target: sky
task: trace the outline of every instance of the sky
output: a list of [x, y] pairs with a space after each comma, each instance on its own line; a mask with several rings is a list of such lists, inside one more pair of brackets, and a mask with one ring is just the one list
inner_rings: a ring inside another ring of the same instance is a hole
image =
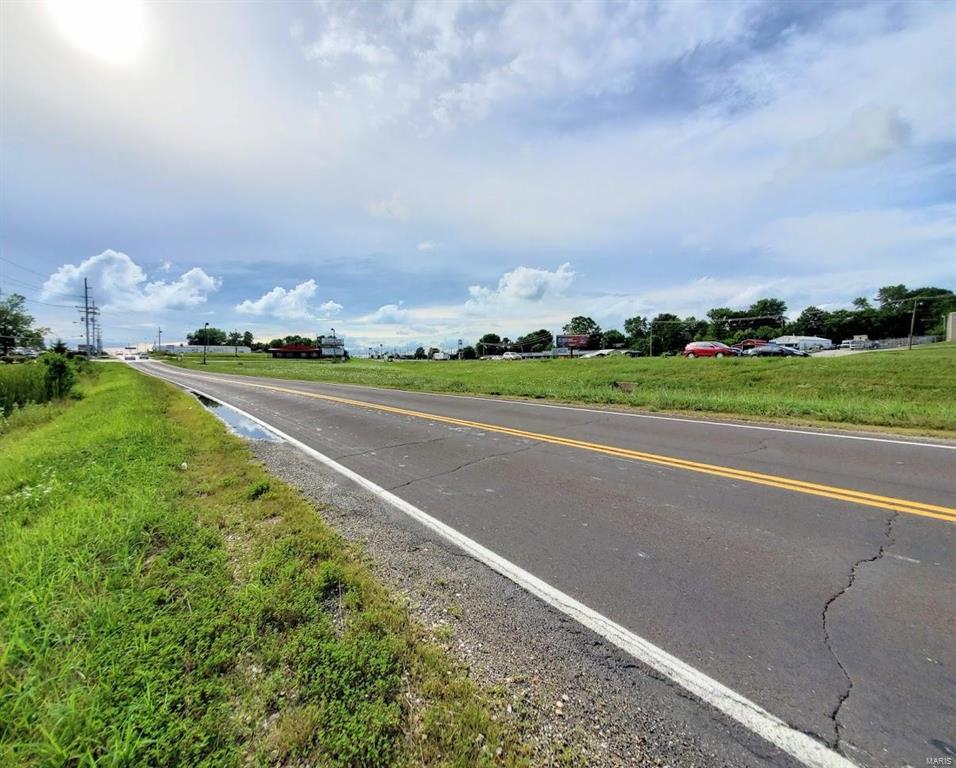
[[792, 317], [808, 305], [838, 308], [887, 284], [956, 288], [956, 4], [949, 2], [490, 2], [141, 3], [118, 0], [0, 3], [0, 290], [27, 295], [31, 313], [57, 337], [78, 341], [75, 305], [86, 277], [102, 314], [106, 345], [154, 340], [176, 341], [203, 324], [252, 331], [257, 339], [336, 331], [355, 353], [378, 343], [397, 348], [474, 342], [485, 331], [513, 337], [544, 327], [556, 332], [572, 315], [589, 315], [607, 329], [634, 315], [703, 315], [710, 307], [744, 308], [763, 295], [785, 298]]

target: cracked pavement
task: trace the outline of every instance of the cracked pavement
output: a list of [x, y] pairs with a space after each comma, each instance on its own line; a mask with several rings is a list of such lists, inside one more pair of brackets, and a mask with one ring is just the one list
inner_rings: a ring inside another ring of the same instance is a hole
[[[220, 377], [205, 380], [201, 389], [250, 412], [345, 465], [502, 556], [760, 705], [795, 729], [816, 736], [862, 766], [925, 765], [928, 758], [956, 756], [956, 524], [949, 522], [637, 461], [482, 430], [247, 387], [246, 380], [269, 385], [271, 380]], [[302, 382], [294, 387], [429, 413], [626, 448], [949, 507], [956, 505], [956, 451], [898, 440], [838, 439], [803, 432], [600, 413], [595, 409], [552, 409], [526, 404]], [[162, 375], [196, 387], [197, 375], [156, 365]]]
[[867, 564], [873, 563], [884, 557], [887, 548], [893, 545], [892, 528], [894, 522], [899, 516], [899, 512], [892, 512], [888, 517], [886, 522], [885, 539], [880, 545], [878, 552], [871, 557], [861, 559], [854, 563], [849, 575], [846, 586], [829, 599], [825, 605], [822, 614], [825, 640], [826, 644], [846, 679], [846, 687], [844, 692], [840, 697], [831, 715], [834, 726], [833, 736], [826, 740], [838, 750], [841, 742], [841, 737], [845, 727], [840, 720], [840, 711], [851, 694], [853, 689], [853, 681], [839, 657], [832, 647], [828, 625], [828, 617], [832, 605], [852, 588], [857, 577], [858, 569]]

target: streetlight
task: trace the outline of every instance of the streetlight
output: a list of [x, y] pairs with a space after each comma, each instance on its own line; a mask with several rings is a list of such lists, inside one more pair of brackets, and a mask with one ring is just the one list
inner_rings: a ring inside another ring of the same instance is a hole
[[203, 342], [203, 365], [207, 365], [207, 356], [208, 334], [208, 328], [209, 324], [207, 320], [204, 325]]

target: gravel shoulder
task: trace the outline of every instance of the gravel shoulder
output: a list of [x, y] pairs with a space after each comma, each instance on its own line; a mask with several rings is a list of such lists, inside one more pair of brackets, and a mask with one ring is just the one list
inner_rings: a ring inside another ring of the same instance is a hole
[[527, 740], [535, 765], [654, 766], [796, 766], [793, 760], [571, 620], [532, 597], [511, 582], [456, 549], [387, 504], [285, 443], [250, 441], [252, 451], [269, 471], [297, 488], [316, 506], [319, 514], [346, 539], [362, 544], [375, 574], [387, 587], [407, 600], [410, 614], [467, 667], [470, 675], [483, 687], [500, 692], [509, 717], [513, 717]]

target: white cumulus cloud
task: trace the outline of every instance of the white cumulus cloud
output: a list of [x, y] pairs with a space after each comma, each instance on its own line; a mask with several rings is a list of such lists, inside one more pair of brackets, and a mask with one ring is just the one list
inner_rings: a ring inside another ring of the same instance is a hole
[[325, 317], [337, 314], [344, 307], [331, 299], [313, 308], [311, 303], [317, 292], [317, 284], [312, 278], [289, 289], [277, 286], [255, 300], [246, 299], [234, 307], [238, 313], [257, 316], [269, 316], [286, 319], [308, 319], [320, 316]]
[[106, 311], [151, 312], [195, 307], [206, 302], [208, 295], [219, 288], [221, 281], [195, 266], [172, 281], [149, 281], [146, 272], [126, 254], [112, 250], [107, 250], [76, 265], [64, 263], [44, 282], [41, 295], [46, 299], [57, 298], [72, 298], [83, 293], [83, 279], [87, 279], [95, 298]]
[[405, 322], [409, 317], [409, 313], [402, 301], [397, 304], [387, 304], [380, 307], [374, 312], [361, 319], [365, 322], [370, 323], [392, 324]]
[[484, 304], [497, 302], [538, 301], [548, 297], [561, 295], [573, 282], [575, 274], [569, 263], [563, 263], [554, 271], [521, 266], [502, 275], [495, 289], [477, 285], [469, 286], [468, 290], [470, 295], [469, 304]]

